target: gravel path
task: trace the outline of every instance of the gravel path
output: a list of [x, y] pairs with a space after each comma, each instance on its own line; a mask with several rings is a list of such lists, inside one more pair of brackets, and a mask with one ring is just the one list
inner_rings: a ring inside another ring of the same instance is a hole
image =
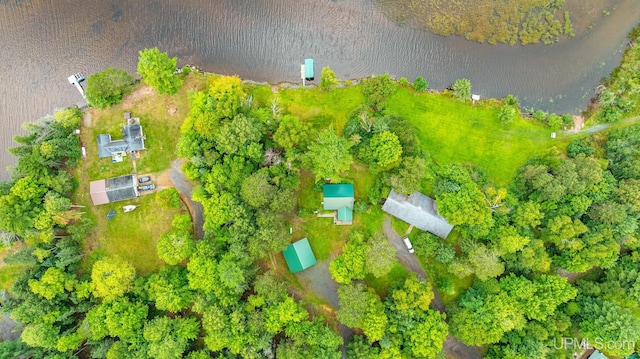
[[[336, 310], [339, 308], [339, 301], [337, 293], [338, 284], [331, 276], [329, 269], [328, 264], [324, 262], [317, 262], [315, 265], [301, 272], [295, 274], [301, 284], [307, 288], [311, 289], [315, 295], [325, 300]], [[341, 324], [340, 327], [340, 333], [344, 341], [344, 345], [342, 346], [343, 358], [347, 358], [346, 353], [346, 344], [354, 333], [353, 329]]]
[[[415, 273], [419, 279], [428, 279], [427, 275], [415, 254], [409, 253], [402, 240], [400, 235], [392, 228], [390, 217], [385, 216], [383, 231], [385, 235], [397, 250], [396, 254], [399, 261], [406, 269]], [[443, 350], [447, 358], [470, 359], [481, 359], [480, 353], [477, 347], [468, 346], [461, 342], [449, 334], [443, 345]], [[437, 291], [433, 286], [434, 298], [431, 303], [432, 307], [440, 312], [445, 313], [445, 307]]]
[[190, 212], [193, 219], [194, 227], [197, 239], [202, 239], [204, 236], [204, 232], [203, 228], [204, 222], [203, 206], [198, 202], [192, 200], [192, 190], [193, 186], [181, 170], [183, 163], [183, 159], [177, 159], [172, 164], [169, 176], [171, 181], [180, 194], [183, 200], [189, 209]]

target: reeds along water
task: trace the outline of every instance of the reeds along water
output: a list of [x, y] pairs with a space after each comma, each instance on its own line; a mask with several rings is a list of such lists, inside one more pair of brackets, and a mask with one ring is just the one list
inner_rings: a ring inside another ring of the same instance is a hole
[[424, 30], [398, 25], [388, 20], [371, 0], [312, 1], [274, 0], [253, 1], [245, 0], [168, 0], [160, 2], [149, 0], [107, 2], [96, 0], [0, 0], [0, 76], [3, 82], [0, 88], [0, 164], [2, 168], [14, 160], [3, 149], [11, 145], [11, 137], [18, 133], [22, 122], [32, 121], [58, 108], [76, 104], [82, 100], [79, 94], [65, 79], [73, 73], [82, 72], [87, 76], [108, 67], [124, 68], [134, 75], [139, 49], [156, 46], [179, 59], [179, 64], [192, 63], [205, 70], [261, 81], [298, 81], [301, 62], [308, 57], [314, 58], [317, 79], [322, 67], [330, 66], [339, 78], [354, 78], [387, 73], [396, 78], [424, 76], [433, 88], [448, 88], [457, 78], [466, 77], [472, 81], [474, 92], [486, 97], [502, 97], [510, 93], [520, 98], [522, 104], [553, 111], [572, 112], [584, 107], [601, 78], [608, 75], [620, 58], [627, 34], [640, 17], [640, 0], [621, 0], [605, 21], [583, 35], [551, 46], [535, 45], [528, 46], [484, 45], [453, 37], [444, 38]]

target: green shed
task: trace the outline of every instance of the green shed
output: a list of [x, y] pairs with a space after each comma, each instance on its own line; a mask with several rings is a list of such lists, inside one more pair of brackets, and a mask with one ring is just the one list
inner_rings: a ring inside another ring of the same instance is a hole
[[306, 237], [298, 241], [289, 245], [283, 252], [286, 261], [291, 273], [299, 272], [314, 265], [317, 262], [314, 254]]

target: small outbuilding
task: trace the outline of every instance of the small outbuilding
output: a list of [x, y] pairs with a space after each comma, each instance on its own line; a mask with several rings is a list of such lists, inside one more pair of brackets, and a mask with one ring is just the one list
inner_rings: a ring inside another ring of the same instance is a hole
[[296, 273], [313, 266], [317, 262], [314, 254], [306, 237], [296, 242], [291, 244], [282, 252], [284, 256], [291, 273]]
[[314, 64], [313, 59], [309, 58], [305, 59], [304, 67], [305, 71], [305, 79], [311, 81], [315, 80], [314, 79]]
[[392, 189], [382, 208], [383, 211], [408, 223], [424, 231], [426, 231], [445, 239], [449, 234], [454, 227], [448, 223], [446, 219], [439, 215], [436, 203], [433, 199], [417, 191], [408, 196], [397, 192]]
[[329, 210], [336, 211], [335, 220], [335, 224], [343, 224], [348, 225], [352, 224], [353, 218], [353, 211], [355, 199], [354, 194], [354, 184], [325, 184], [323, 187], [323, 210]]

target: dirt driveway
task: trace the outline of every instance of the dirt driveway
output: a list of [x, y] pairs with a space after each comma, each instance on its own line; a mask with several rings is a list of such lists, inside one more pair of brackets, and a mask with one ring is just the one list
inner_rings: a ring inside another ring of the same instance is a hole
[[[415, 273], [419, 279], [429, 279], [416, 255], [408, 252], [399, 234], [392, 227], [390, 217], [385, 216], [383, 227], [383, 231], [385, 235], [397, 250], [396, 254], [399, 261], [406, 269]], [[468, 346], [461, 342], [453, 336], [449, 335], [443, 345], [443, 350], [447, 358], [470, 359], [481, 359], [479, 348]], [[434, 297], [431, 303], [433, 308], [443, 313], [445, 312], [445, 307], [437, 291], [433, 287]]]

